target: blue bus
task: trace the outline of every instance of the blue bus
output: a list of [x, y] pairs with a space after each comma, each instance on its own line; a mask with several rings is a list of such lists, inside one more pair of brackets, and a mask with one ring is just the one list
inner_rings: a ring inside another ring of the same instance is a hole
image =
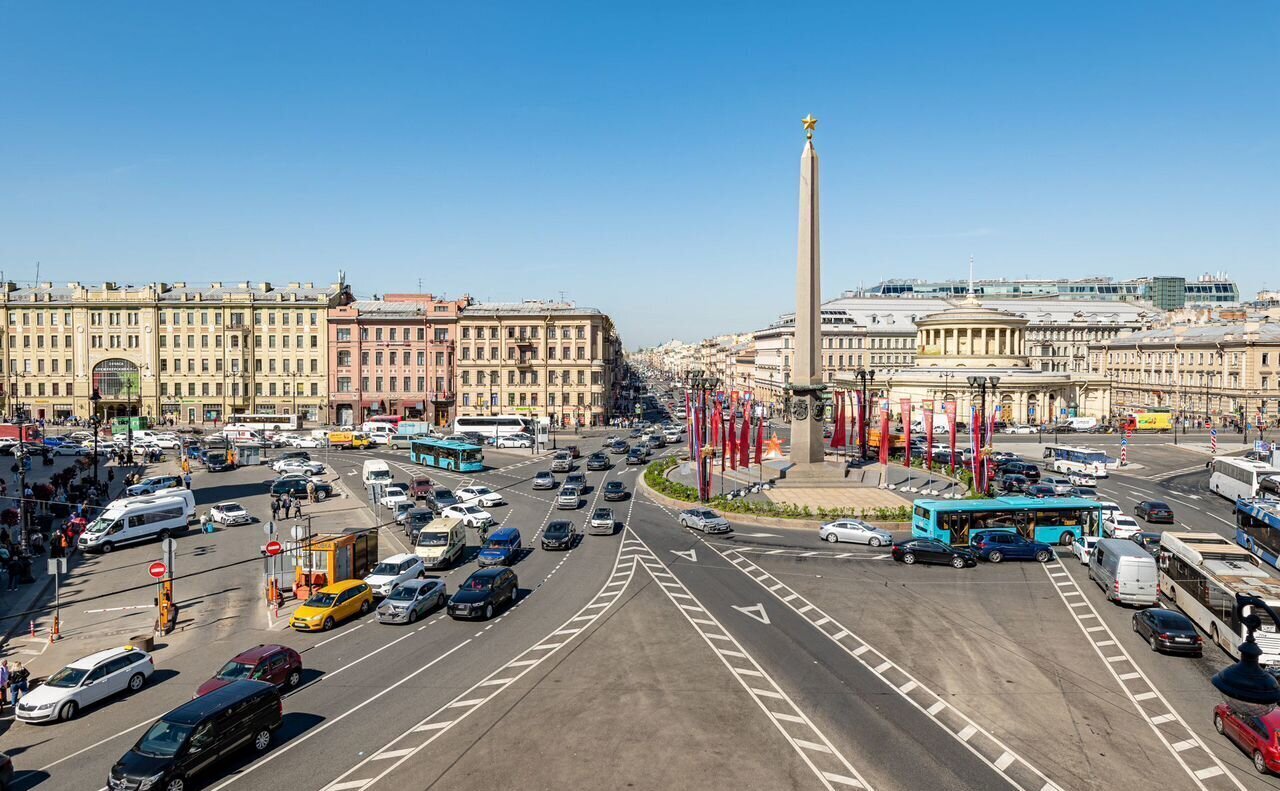
[[410, 441], [410, 458], [414, 463], [459, 472], [477, 472], [483, 470], [483, 449], [478, 445], [448, 440], [425, 438]]
[[1280, 500], [1268, 498], [1238, 498], [1235, 503], [1236, 543], [1273, 567], [1280, 567]]
[[1001, 497], [989, 499], [965, 500], [942, 500], [920, 499], [913, 503], [912, 537], [936, 539], [954, 545], [968, 545], [970, 534], [979, 530], [1002, 530], [1018, 533], [1029, 539], [1068, 547], [1077, 536], [1098, 536], [1102, 517], [1100, 502], [1089, 499], [1064, 497], [1058, 498]]

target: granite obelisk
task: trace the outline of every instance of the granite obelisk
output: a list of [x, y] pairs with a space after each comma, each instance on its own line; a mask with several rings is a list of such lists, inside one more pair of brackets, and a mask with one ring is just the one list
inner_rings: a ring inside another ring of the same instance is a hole
[[788, 475], [800, 477], [818, 472], [824, 461], [824, 450], [822, 434], [823, 418], [821, 348], [820, 244], [819, 221], [819, 162], [812, 140], [817, 121], [810, 115], [803, 120], [807, 138], [801, 159], [799, 224], [794, 351], [791, 390], [791, 439], [790, 460], [795, 465]]

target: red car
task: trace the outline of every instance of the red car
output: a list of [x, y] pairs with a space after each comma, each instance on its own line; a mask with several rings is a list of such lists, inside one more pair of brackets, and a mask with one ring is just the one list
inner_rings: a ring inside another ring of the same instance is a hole
[[426, 499], [433, 488], [432, 480], [424, 476], [422, 477], [416, 477], [411, 481], [410, 488], [410, 494], [415, 500]]
[[237, 680], [250, 679], [270, 682], [285, 690], [296, 688], [301, 681], [302, 663], [300, 655], [289, 647], [272, 644], [261, 644], [232, 658], [210, 679], [200, 685], [193, 697], [199, 697], [214, 691]]
[[1218, 704], [1214, 710], [1214, 727], [1219, 733], [1224, 735], [1251, 756], [1256, 770], [1262, 774], [1280, 771], [1280, 747], [1277, 743], [1277, 734], [1280, 734], [1280, 710], [1274, 710], [1261, 717], [1239, 717], [1225, 704]]

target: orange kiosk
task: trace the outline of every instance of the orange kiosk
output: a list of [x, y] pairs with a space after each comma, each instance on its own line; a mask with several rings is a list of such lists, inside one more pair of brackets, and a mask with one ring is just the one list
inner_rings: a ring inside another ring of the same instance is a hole
[[378, 536], [376, 530], [348, 529], [339, 534], [319, 534], [312, 537], [309, 548], [300, 550], [296, 553], [294, 594], [299, 599], [307, 599], [314, 590], [332, 583], [367, 576], [378, 561]]

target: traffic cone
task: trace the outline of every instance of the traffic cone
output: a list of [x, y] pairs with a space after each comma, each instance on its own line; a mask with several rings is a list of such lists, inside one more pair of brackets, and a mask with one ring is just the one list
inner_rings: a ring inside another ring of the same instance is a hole
[[36, 629], [34, 620], [30, 620], [30, 630], [29, 635], [32, 639], [36, 637]]

